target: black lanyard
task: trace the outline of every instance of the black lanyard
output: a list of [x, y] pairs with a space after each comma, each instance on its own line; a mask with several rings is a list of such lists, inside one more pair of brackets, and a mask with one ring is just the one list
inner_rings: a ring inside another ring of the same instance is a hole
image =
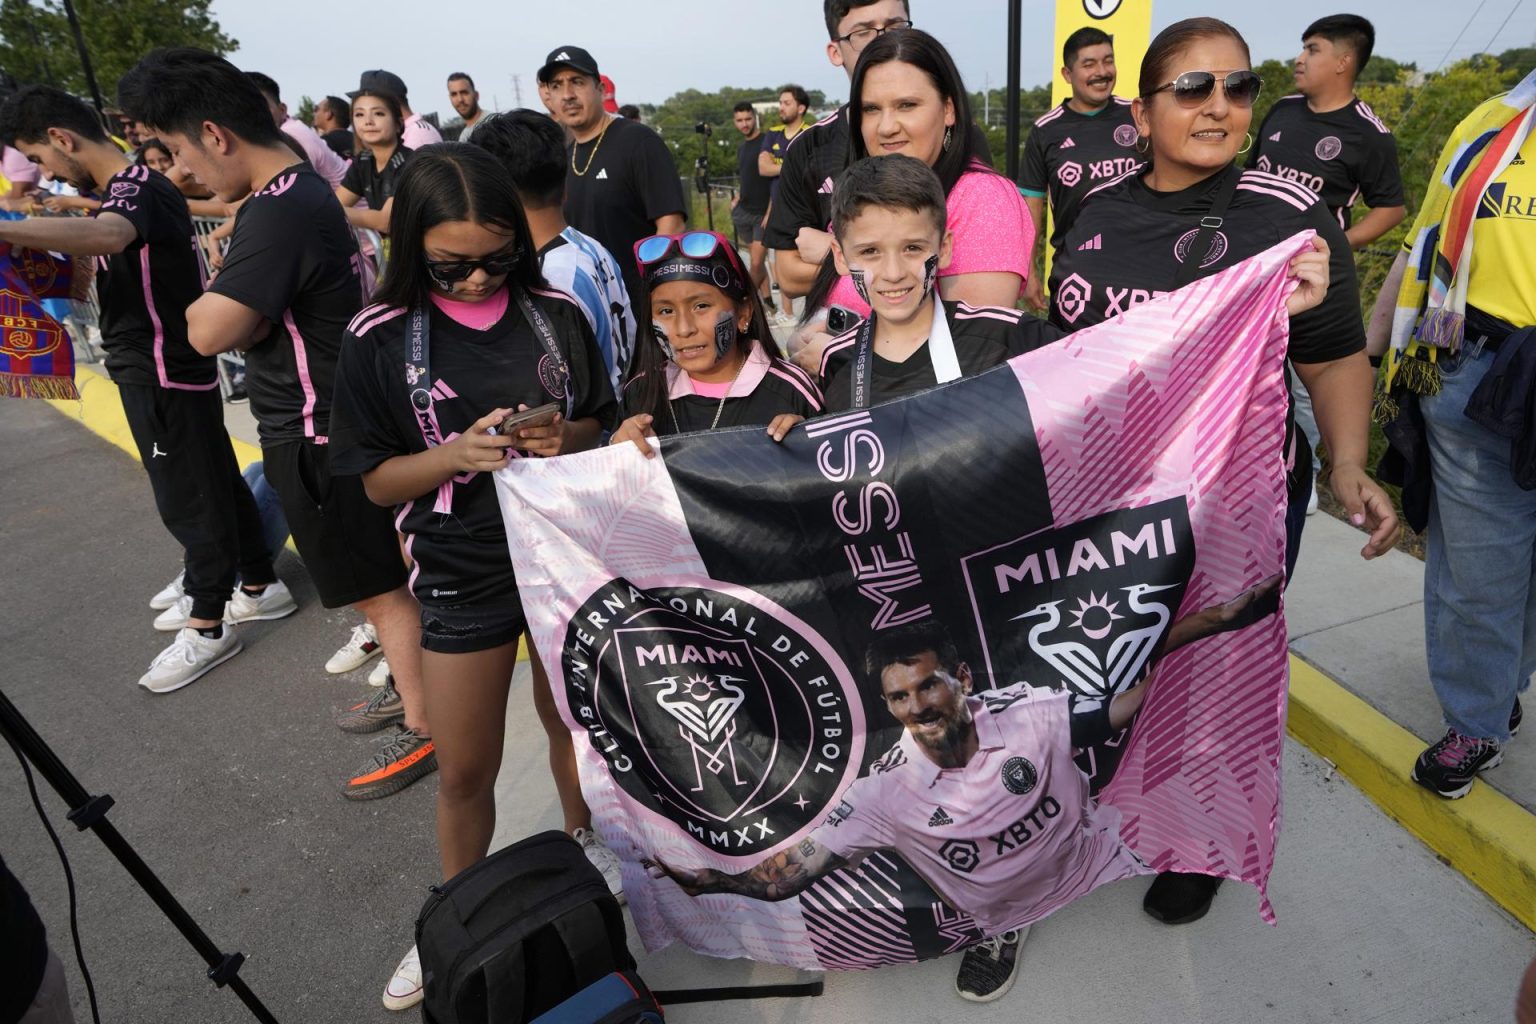
[[1211, 206], [1199, 222], [1199, 229], [1186, 251], [1184, 260], [1177, 268], [1175, 276], [1175, 288], [1181, 288], [1192, 282], [1198, 275], [1206, 255], [1209, 250], [1214, 233], [1222, 226], [1226, 212], [1243, 172], [1234, 169], [1227, 171], [1227, 179], [1219, 186]]
[[860, 409], [868, 407], [872, 385], [873, 333], [874, 317], [872, 313], [860, 323], [856, 340], [854, 359], [850, 381], [851, 391], [852, 409]]
[[[407, 354], [406, 377], [411, 388], [410, 397], [412, 409], [428, 447], [435, 447], [443, 442], [433, 413], [434, 400], [430, 361], [430, 339], [429, 318], [424, 307], [418, 306], [411, 311], [409, 349]], [[565, 414], [568, 419], [573, 411], [573, 393], [568, 366], [561, 352], [550, 324], [524, 289], [515, 288], [514, 293], [520, 309], [539, 339], [554, 367], [564, 394]]]

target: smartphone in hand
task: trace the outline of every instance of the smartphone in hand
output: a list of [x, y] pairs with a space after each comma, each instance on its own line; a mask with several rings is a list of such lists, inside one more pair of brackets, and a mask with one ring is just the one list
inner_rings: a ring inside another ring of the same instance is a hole
[[491, 433], [506, 436], [523, 427], [550, 425], [561, 408], [560, 403], [549, 403], [541, 406], [510, 414], [499, 425], [489, 428]]

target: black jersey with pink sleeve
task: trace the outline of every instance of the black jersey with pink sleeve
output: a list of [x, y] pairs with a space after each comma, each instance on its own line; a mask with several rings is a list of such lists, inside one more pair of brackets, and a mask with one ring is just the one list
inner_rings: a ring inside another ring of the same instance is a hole
[[1255, 133], [1246, 166], [1291, 180], [1320, 195], [1339, 226], [1348, 230], [1351, 222], [1351, 208], [1361, 198], [1371, 208], [1402, 206], [1405, 202], [1394, 137], [1387, 126], [1363, 100], [1355, 99], [1340, 109], [1320, 113], [1312, 111], [1301, 94], [1279, 98]]
[[201, 295], [204, 282], [196, 251], [197, 244], [185, 198], [167, 178], [144, 166], [127, 167], [106, 182], [98, 215], [122, 216], [134, 228], [135, 238], [123, 251], [97, 258], [100, 325], [108, 373], [115, 382], [184, 390], [211, 390], [217, 386], [215, 359], [198, 354], [188, 343], [185, 309]]
[[768, 351], [754, 340], [750, 355], [723, 394], [700, 393], [700, 387], [673, 363], [664, 364], [666, 383], [657, 408], [643, 409], [644, 374], [630, 380], [623, 395], [625, 417], [646, 413], [653, 415], [652, 430], [660, 436], [745, 426], [766, 426], [778, 416], [788, 414], [808, 419], [824, 412], [824, 401], [815, 381], [806, 371]]
[[[331, 425], [331, 465], [336, 474], [364, 474], [391, 458], [428, 450], [427, 428], [436, 435], [432, 443], [448, 443], [496, 408], [536, 407], [553, 402], [564, 404], [564, 378], [515, 301], [509, 301], [500, 319], [482, 331], [463, 325], [434, 305], [428, 312], [432, 401], [425, 427], [412, 406], [411, 394], [422, 385], [408, 380], [411, 312], [374, 304], [357, 313], [343, 339]], [[420, 603], [433, 606], [504, 602], [517, 596], [504, 523], [490, 473], [466, 473], [399, 507], [396, 520], [414, 564], [410, 584]], [[571, 394], [570, 419], [596, 418], [604, 427], [612, 426], [616, 408], [606, 366], [584, 313], [573, 298], [559, 291], [539, 289], [531, 296], [548, 321], [569, 375]]]
[[1052, 321], [1066, 331], [1075, 331], [1115, 317], [1135, 305], [1175, 289], [1178, 266], [1193, 255], [1187, 251], [1222, 184], [1240, 175], [1222, 226], [1213, 235], [1196, 276], [1211, 276], [1308, 229], [1318, 232], [1330, 247], [1330, 285], [1323, 304], [1291, 318], [1289, 357], [1296, 363], [1326, 362], [1352, 354], [1364, 348], [1364, 333], [1353, 255], [1341, 229], [1315, 194], [1295, 183], [1270, 174], [1232, 167], [1182, 191], [1167, 193], [1151, 191], [1137, 172], [1102, 187], [1084, 204], [1053, 265], [1051, 275]]
[[1145, 161], [1135, 148], [1138, 137], [1127, 100], [1112, 96], [1106, 107], [1092, 114], [1075, 111], [1066, 101], [1037, 119], [1026, 141], [1018, 185], [1027, 196], [1040, 197], [1048, 195], [1053, 228], [1050, 240], [1053, 250], [1059, 249], [1084, 197], [1094, 188], [1141, 166]]
[[208, 288], [258, 312], [269, 322], [265, 334], [246, 354], [250, 402], [263, 445], [305, 440], [324, 444], [328, 437], [334, 375], [343, 332], [362, 304], [362, 277], [356, 239], [329, 184], [305, 163], [286, 168], [240, 207], [224, 265]]

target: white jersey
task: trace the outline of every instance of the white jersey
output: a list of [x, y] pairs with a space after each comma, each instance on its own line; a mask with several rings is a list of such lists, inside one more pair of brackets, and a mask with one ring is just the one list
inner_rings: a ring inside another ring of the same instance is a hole
[[540, 252], [542, 272], [551, 286], [574, 297], [585, 313], [607, 366], [615, 394], [622, 394], [622, 380], [634, 349], [636, 322], [621, 272], [612, 255], [596, 240], [572, 227], [568, 227]]

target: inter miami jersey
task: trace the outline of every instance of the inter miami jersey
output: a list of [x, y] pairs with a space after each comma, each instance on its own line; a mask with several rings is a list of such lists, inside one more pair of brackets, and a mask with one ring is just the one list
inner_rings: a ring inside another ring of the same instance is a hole
[[821, 414], [824, 405], [820, 391], [809, 374], [775, 355], [771, 356], [754, 340], [751, 353], [723, 399], [696, 393], [692, 379], [672, 363], [666, 365], [666, 396], [657, 409], [638, 408], [641, 377], [630, 380], [625, 393], [625, 417], [649, 412], [653, 417], [652, 430], [662, 436], [732, 427], [765, 426], [779, 415], [792, 414], [808, 419]]
[[1059, 249], [1085, 195], [1096, 187], [1127, 172], [1138, 169], [1145, 161], [1136, 151], [1137, 132], [1131, 116], [1129, 100], [1113, 96], [1107, 106], [1092, 115], [1073, 110], [1066, 101], [1037, 120], [1026, 141], [1019, 185], [1026, 193], [1036, 196], [1049, 196], [1053, 227], [1050, 241], [1053, 249]]
[[1278, 99], [1260, 126], [1245, 166], [1297, 182], [1320, 196], [1339, 225], [1347, 230], [1351, 222], [1351, 207], [1361, 198], [1371, 208], [1401, 206], [1405, 203], [1394, 138], [1389, 129], [1365, 102], [1357, 99], [1345, 107], [1324, 113], [1312, 113], [1304, 96], [1294, 95]]
[[[1061, 330], [1021, 310], [998, 307], [973, 307], [964, 303], [947, 301], [943, 303], [962, 376], [976, 375], [1022, 353], [1033, 350], [1060, 338]], [[896, 363], [871, 352], [871, 405], [937, 386], [938, 382], [927, 342], [905, 360]], [[852, 380], [859, 328], [855, 328], [831, 340], [822, 354], [820, 378], [828, 412], [852, 408]]]
[[[433, 402], [430, 413], [441, 442], [452, 440], [493, 409], [564, 403], [564, 379], [515, 301], [509, 301], [500, 321], [483, 331], [464, 326], [434, 306], [429, 312], [428, 336]], [[516, 588], [502, 516], [490, 473], [462, 474], [434, 491], [405, 503], [396, 521], [416, 566], [410, 582], [419, 602], [431, 606], [504, 603], [516, 599]], [[363, 474], [392, 457], [426, 451], [429, 446], [410, 399], [415, 386], [407, 380], [410, 316], [408, 310], [373, 304], [356, 315], [343, 339], [332, 422], [331, 456], [334, 473]], [[532, 297], [549, 321], [568, 371], [573, 393], [570, 419], [597, 418], [604, 427], [611, 426], [615, 405], [604, 364], [584, 314], [573, 299], [561, 292], [538, 290]]]
[[225, 264], [208, 289], [257, 310], [270, 323], [264, 337], [246, 352], [249, 398], [262, 445], [304, 440], [326, 443], [335, 368], [343, 331], [362, 303], [360, 261], [354, 236], [338, 201], [328, 184], [306, 163], [287, 168], [245, 202], [238, 213]]
[[197, 243], [185, 198], [163, 175], [137, 164], [117, 173], [105, 184], [100, 212], [124, 217], [134, 227], [135, 239], [124, 251], [97, 258], [100, 325], [109, 376], [118, 383], [190, 390], [210, 390], [217, 386], [215, 359], [198, 354], [188, 343], [185, 309], [202, 294], [203, 279], [196, 253]]
[[1019, 683], [969, 699], [979, 747], [964, 768], [941, 769], [905, 730], [897, 744], [872, 766], [870, 774], [853, 782], [827, 820], [812, 832], [811, 839], [852, 863], [881, 849], [895, 849], [953, 909], [969, 913], [988, 936], [1038, 920], [1100, 884], [1147, 872], [1120, 840], [1118, 811], [1091, 800], [1087, 778], [1073, 762], [1068, 694]]
[[1051, 269], [1052, 322], [1069, 332], [1094, 325], [1175, 288], [1178, 265], [1193, 256], [1187, 252], [1217, 191], [1229, 177], [1241, 175], [1221, 228], [1215, 232], [1196, 277], [1210, 276], [1309, 228], [1318, 232], [1330, 247], [1330, 284], [1324, 303], [1292, 318], [1288, 356], [1296, 363], [1327, 362], [1364, 349], [1364, 335], [1353, 256], [1342, 231], [1315, 194], [1295, 183], [1265, 173], [1232, 167], [1184, 190], [1165, 194], [1149, 190], [1138, 173], [1102, 187], [1084, 206]]
[[387, 203], [395, 194], [401, 174], [415, 152], [411, 149], [403, 146], [397, 146], [382, 169], [377, 168], [373, 152], [365, 147], [353, 158], [340, 183], [341, 187], [366, 200], [370, 209], [382, 211]]
[[831, 220], [830, 207], [834, 179], [848, 164], [850, 152], [846, 104], [832, 114], [798, 133], [788, 144], [783, 153], [781, 171], [764, 235], [766, 248], [781, 250], [795, 249], [799, 228], [807, 226], [826, 231]]

